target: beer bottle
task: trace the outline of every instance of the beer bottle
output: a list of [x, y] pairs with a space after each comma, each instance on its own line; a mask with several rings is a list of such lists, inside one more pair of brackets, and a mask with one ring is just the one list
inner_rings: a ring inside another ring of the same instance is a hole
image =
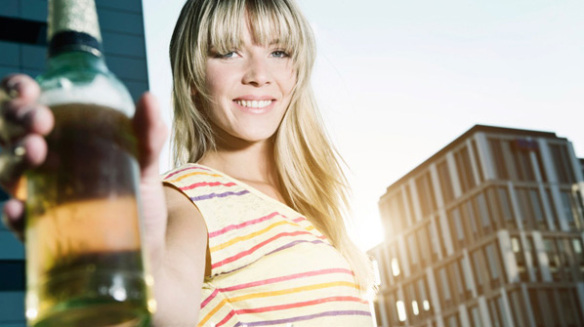
[[46, 160], [41, 166], [27, 173], [26, 269], [27, 275], [26, 314], [30, 326], [147, 326], [155, 306], [151, 295], [152, 279], [147, 271], [141, 244], [140, 200], [138, 194], [139, 170], [136, 141], [129, 118], [134, 115], [134, 104], [126, 88], [107, 68], [101, 48], [101, 39], [94, 0], [49, 0], [48, 36], [49, 42], [47, 71], [36, 79], [42, 90], [39, 102], [48, 106], [55, 117], [55, 129], [47, 136], [48, 152]]

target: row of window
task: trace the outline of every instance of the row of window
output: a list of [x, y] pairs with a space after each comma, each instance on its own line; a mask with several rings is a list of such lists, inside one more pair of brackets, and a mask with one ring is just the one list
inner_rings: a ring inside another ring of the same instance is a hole
[[[455, 256], [461, 250], [481, 241], [485, 237], [493, 234], [496, 230], [505, 229], [512, 231], [517, 230], [520, 223], [523, 230], [534, 230], [543, 231], [550, 230], [550, 222], [553, 230], [563, 230], [558, 215], [562, 215], [564, 221], [571, 231], [582, 230], [584, 218], [576, 206], [577, 202], [568, 190], [560, 191], [561, 211], [556, 211], [555, 203], [550, 188], [524, 187], [515, 187], [511, 188], [506, 185], [493, 185], [452, 207], [446, 214], [449, 236], [442, 232], [439, 216], [419, 224], [417, 228], [405, 236], [406, 246], [410, 271], [414, 272], [430, 265], [438, 260], [447, 256], [447, 243], [452, 242]], [[518, 206], [512, 206], [512, 197], [517, 199]]]
[[[521, 184], [532, 185], [536, 182], [550, 183], [549, 173], [554, 173], [561, 186], [568, 189], [562, 189], [561, 207], [565, 211], [574, 211], [574, 200], [570, 199], [570, 186], [576, 182], [576, 177], [567, 143], [548, 142], [551, 171], [546, 172], [538, 142], [525, 139], [490, 137], [487, 142], [493, 167], [496, 180], [511, 181]], [[417, 223], [421, 220], [432, 216], [440, 206], [430, 171], [428, 170], [412, 180], [416, 192], [407, 182], [403, 188], [384, 200], [381, 208], [388, 235], [393, 235]], [[453, 163], [443, 159], [435, 164], [442, 203], [448, 205], [456, 199], [453, 183], [453, 177], [457, 178], [461, 196], [466, 194], [484, 180], [483, 168], [479, 161], [479, 156], [476, 143], [473, 139], [468, 147], [463, 145], [453, 153]], [[522, 217], [528, 221], [526, 225], [533, 228], [546, 227], [545, 215], [556, 215], [555, 210], [545, 210], [542, 204], [542, 199], [554, 203], [548, 186], [546, 195], [540, 195], [538, 190], [534, 186], [514, 189]], [[509, 194], [493, 195], [493, 199], [499, 198], [501, 207], [488, 205], [495, 210], [508, 210], [499, 213], [512, 221]], [[575, 213], [564, 212], [563, 216], [571, 221]], [[457, 176], [450, 176], [453, 170]], [[498, 189], [493, 192], [504, 192]], [[449, 164], [454, 166], [452, 170]]]
[[[462, 318], [460, 310], [450, 311], [442, 318], [444, 327], [461, 327], [465, 326], [482, 327], [492, 326], [497, 327], [510, 327], [512, 322], [514, 326], [559, 327], [573, 327], [582, 326], [584, 322], [583, 313], [580, 309], [582, 305], [574, 288], [534, 288], [529, 289], [524, 293], [520, 288], [508, 290], [503, 293], [497, 293], [486, 299], [486, 310], [482, 310], [476, 301], [470, 301], [465, 310], [466, 317]], [[432, 326], [438, 325], [431, 308], [429, 302], [418, 302], [418, 298], [413, 300], [406, 294], [405, 301], [399, 300], [394, 292], [384, 296], [384, 307], [380, 307], [378, 303], [374, 303], [378, 326], [405, 326], [406, 322], [410, 325], [419, 325], [425, 321], [432, 320]], [[418, 309], [408, 309], [407, 303], [412, 303], [412, 307]], [[383, 315], [387, 324], [383, 324]]]
[[[584, 280], [584, 253], [582, 240], [578, 237], [543, 237], [543, 244], [547, 259], [547, 265], [549, 268], [550, 276], [553, 281], [568, 281]], [[535, 247], [532, 237], [525, 236], [525, 247], [519, 237], [511, 237], [512, 248], [518, 268], [519, 278], [522, 281], [543, 281], [545, 280], [539, 267], [543, 265]], [[533, 276], [529, 277], [528, 266], [533, 270]]]
[[[476, 293], [481, 294], [496, 289], [507, 282], [522, 281], [542, 282], [547, 281], [563, 281], [567, 282], [584, 280], [584, 244], [579, 236], [544, 236], [541, 241], [540, 249], [536, 248], [533, 236], [527, 235], [522, 239], [516, 235], [511, 235], [510, 241], [512, 255], [514, 255], [516, 265], [508, 267], [511, 275], [507, 281], [502, 252], [497, 238], [473, 248], [469, 248], [468, 257], [460, 253], [441, 264], [437, 264], [435, 258], [438, 254], [432, 240], [426, 233], [429, 229], [421, 228], [418, 233], [411, 234], [407, 239], [405, 253], [408, 258], [402, 258], [396, 241], [387, 247], [387, 256], [374, 253], [380, 273], [380, 282], [382, 287], [399, 284], [407, 277], [425, 276], [425, 267], [433, 266], [435, 279], [443, 308], [466, 301], [472, 294], [472, 285], [476, 285]], [[408, 263], [410, 271], [408, 276], [403, 273], [404, 263]], [[549, 277], [544, 276], [542, 267], [548, 267]]]

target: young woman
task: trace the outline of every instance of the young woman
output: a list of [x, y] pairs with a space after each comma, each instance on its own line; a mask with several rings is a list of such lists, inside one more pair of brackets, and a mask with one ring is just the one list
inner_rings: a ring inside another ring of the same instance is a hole
[[[173, 138], [177, 168], [165, 174], [160, 182], [157, 160], [166, 132], [160, 121], [156, 101], [148, 93], [139, 101], [134, 121], [140, 142], [141, 192], [144, 205], [145, 237], [151, 257], [158, 310], [154, 320], [157, 326], [221, 326], [368, 326], [372, 324], [368, 305], [363, 296], [371, 281], [369, 263], [348, 238], [342, 218], [346, 204], [346, 182], [334, 151], [323, 130], [309, 83], [315, 48], [310, 27], [292, 0], [189, 0], [184, 6], [172, 37], [170, 53], [174, 80], [174, 115]], [[33, 104], [39, 92], [37, 84], [25, 76], [17, 75], [6, 78], [2, 85], [16, 96], [4, 105], [6, 111], [21, 112], [15, 123], [28, 131], [19, 138], [19, 165], [5, 166], [0, 175], [3, 187], [12, 192], [20, 171], [41, 164], [47, 151], [42, 137], [53, 127], [49, 109]], [[21, 229], [23, 212], [22, 202], [12, 199], [4, 206], [6, 223], [17, 231]]]

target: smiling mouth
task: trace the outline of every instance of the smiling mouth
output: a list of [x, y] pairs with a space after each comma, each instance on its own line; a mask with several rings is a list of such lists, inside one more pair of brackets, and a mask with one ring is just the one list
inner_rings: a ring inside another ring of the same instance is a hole
[[266, 107], [272, 104], [274, 100], [235, 100], [235, 102], [239, 105], [243, 107], [257, 109], [261, 109]]

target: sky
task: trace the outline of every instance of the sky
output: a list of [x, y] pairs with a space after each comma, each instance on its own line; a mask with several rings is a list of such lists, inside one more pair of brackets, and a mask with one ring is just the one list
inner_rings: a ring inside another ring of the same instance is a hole
[[[312, 82], [325, 123], [330, 135], [348, 167], [346, 171], [353, 190], [351, 226], [353, 240], [365, 251], [383, 241], [382, 229], [377, 204], [387, 187], [476, 124], [547, 131], [553, 132], [572, 141], [577, 157], [584, 157], [584, 0], [362, 0], [297, 0], [316, 35], [318, 56]], [[162, 103], [165, 119], [170, 127], [170, 101], [171, 77], [167, 45], [184, 0], [143, 0], [150, 88]], [[168, 147], [162, 155], [161, 170], [169, 169], [170, 157]]]

